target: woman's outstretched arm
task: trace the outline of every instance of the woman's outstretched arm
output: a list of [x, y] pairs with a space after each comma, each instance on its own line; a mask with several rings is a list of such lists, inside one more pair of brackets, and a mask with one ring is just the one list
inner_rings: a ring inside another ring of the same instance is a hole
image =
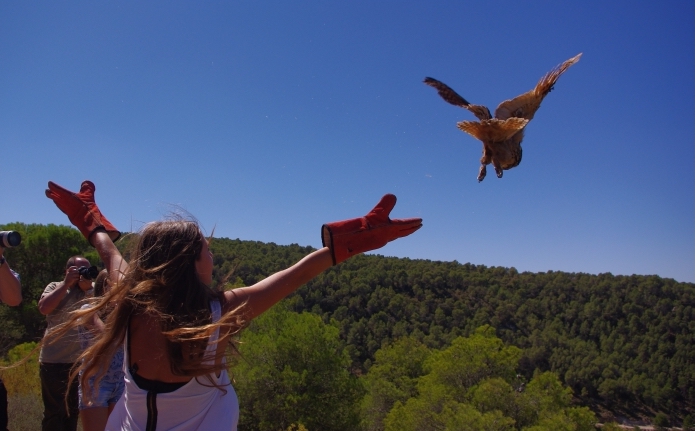
[[324, 247], [308, 255], [288, 269], [276, 273], [252, 286], [240, 288], [225, 292], [227, 301], [226, 312], [245, 304], [245, 318], [251, 320], [262, 313], [331, 266], [336, 265], [354, 255], [380, 248], [394, 240], [411, 234], [422, 226], [422, 218], [397, 219], [391, 220], [389, 215], [396, 203], [396, 197], [390, 193], [383, 196], [374, 208], [365, 216], [326, 224], [322, 226], [322, 240]]
[[330, 249], [325, 247], [306, 256], [297, 263], [286, 269], [278, 272], [251, 286], [239, 288], [224, 292], [227, 300], [225, 312], [235, 309], [245, 303], [245, 316], [249, 321], [261, 314], [285, 297], [333, 265], [333, 261]]

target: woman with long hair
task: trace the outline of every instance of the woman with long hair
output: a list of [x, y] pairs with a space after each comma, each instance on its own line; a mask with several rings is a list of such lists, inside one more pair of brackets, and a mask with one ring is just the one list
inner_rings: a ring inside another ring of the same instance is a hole
[[114, 303], [116, 308], [106, 318], [103, 331], [93, 345], [83, 352], [79, 366], [72, 374], [73, 378], [80, 372], [80, 383], [95, 377], [97, 383], [105, 374], [106, 364], [119, 348], [124, 347], [125, 392], [109, 416], [106, 430], [236, 430], [239, 410], [236, 396], [226, 371], [225, 354], [233, 336], [253, 319], [325, 270], [356, 254], [382, 247], [388, 242], [412, 233], [421, 227], [422, 219], [390, 220], [389, 214], [396, 202], [395, 195], [385, 195], [373, 210], [363, 217], [325, 224], [322, 228], [323, 248], [311, 253], [289, 268], [278, 272], [251, 286], [221, 292], [212, 290], [213, 257], [208, 242], [195, 221], [182, 219], [154, 222], [144, 225], [129, 263], [125, 261], [112, 241], [121, 234], [101, 213], [94, 200], [95, 184], [85, 180], [79, 193], [74, 193], [50, 181], [46, 194], [94, 246], [109, 272], [113, 287], [92, 309], [76, 311], [67, 326], [73, 325]]

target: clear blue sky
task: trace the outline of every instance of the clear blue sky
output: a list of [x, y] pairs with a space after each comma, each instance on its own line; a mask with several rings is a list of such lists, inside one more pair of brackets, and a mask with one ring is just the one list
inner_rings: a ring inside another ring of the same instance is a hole
[[[177, 204], [196, 216], [208, 233], [215, 227], [215, 236], [319, 247], [321, 223], [363, 215], [388, 191], [399, 197], [392, 217], [423, 217], [424, 227], [414, 235], [386, 246], [378, 254], [516, 268], [520, 270], [653, 275], [695, 282], [694, 5], [690, 2], [605, 1], [571, 2], [353, 1], [345, 2], [41, 1], [0, 3], [0, 143], [2, 198], [0, 222], [69, 223], [43, 193], [48, 179], [75, 190], [84, 178], [97, 184], [97, 201], [112, 222], [125, 231], [159, 218]], [[523, 162], [498, 180], [492, 171], [480, 185], [476, 180], [482, 144], [455, 128], [457, 121], [474, 119], [468, 111], [446, 104], [421, 80], [430, 75], [450, 85], [468, 100], [494, 109], [499, 102], [530, 90], [544, 73], [581, 51], [584, 57], [562, 76], [526, 130]]]

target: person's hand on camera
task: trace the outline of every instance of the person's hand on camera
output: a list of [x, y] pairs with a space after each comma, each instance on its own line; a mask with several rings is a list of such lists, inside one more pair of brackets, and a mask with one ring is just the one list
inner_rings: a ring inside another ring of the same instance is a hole
[[78, 266], [70, 266], [66, 271], [65, 277], [63, 281], [65, 285], [69, 288], [77, 285], [80, 280], [80, 275]]
[[422, 225], [422, 218], [390, 219], [389, 215], [396, 203], [396, 196], [387, 193], [379, 202], [366, 216], [352, 219], [329, 223], [322, 226], [322, 239], [323, 245], [331, 250], [334, 265], [339, 263], [354, 255], [383, 247], [389, 242], [401, 237], [407, 236], [419, 229]]
[[94, 199], [95, 185], [90, 181], [85, 181], [81, 184], [80, 193], [75, 193], [66, 189], [55, 183], [49, 181], [46, 196], [52, 200], [61, 211], [67, 215], [70, 220], [90, 243], [90, 238], [95, 231], [103, 229], [108, 233], [111, 240], [115, 242], [119, 238], [121, 234], [103, 215], [96, 204]]

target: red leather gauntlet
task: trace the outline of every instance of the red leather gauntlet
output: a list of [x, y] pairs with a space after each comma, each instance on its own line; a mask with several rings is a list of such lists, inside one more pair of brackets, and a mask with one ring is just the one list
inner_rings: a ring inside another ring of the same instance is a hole
[[103, 228], [114, 242], [122, 235], [101, 213], [94, 200], [95, 185], [90, 181], [86, 181], [82, 182], [80, 192], [76, 194], [50, 181], [48, 182], [48, 188], [45, 192], [47, 197], [53, 200], [56, 205], [62, 212], [66, 214], [73, 225], [79, 229], [89, 243], [91, 235], [98, 229]]
[[331, 248], [334, 266], [354, 255], [383, 247], [389, 242], [401, 237], [407, 236], [419, 229], [422, 225], [422, 218], [396, 219], [392, 220], [388, 217], [396, 202], [396, 196], [387, 193], [379, 202], [366, 216], [358, 218], [329, 223], [322, 226], [322, 238], [323, 246]]

